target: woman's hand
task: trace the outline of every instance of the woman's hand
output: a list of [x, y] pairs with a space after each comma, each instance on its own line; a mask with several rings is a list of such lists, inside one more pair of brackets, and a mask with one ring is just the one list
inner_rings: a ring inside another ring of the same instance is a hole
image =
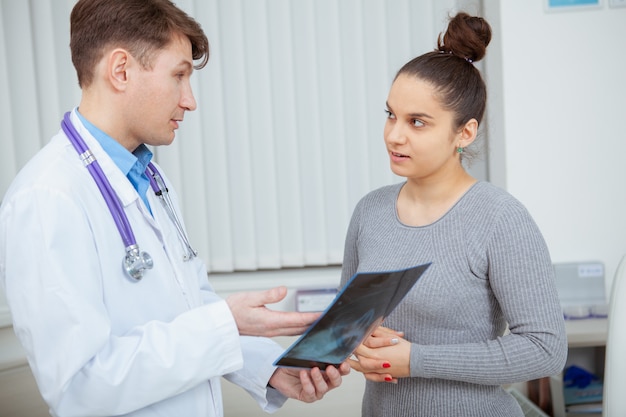
[[381, 326], [374, 331], [354, 352], [355, 359], [348, 359], [348, 362], [353, 369], [364, 374], [365, 378], [371, 381], [378, 382], [390, 382], [397, 383], [398, 378], [410, 376], [410, 357], [411, 343], [402, 337], [403, 333], [392, 330]]

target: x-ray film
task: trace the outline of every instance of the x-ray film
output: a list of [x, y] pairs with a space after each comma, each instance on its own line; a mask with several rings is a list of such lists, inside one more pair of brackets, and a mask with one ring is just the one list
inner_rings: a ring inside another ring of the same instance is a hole
[[384, 272], [356, 273], [333, 300], [316, 322], [274, 362], [275, 366], [306, 368], [320, 367], [323, 371], [329, 365], [338, 366], [348, 358], [365, 338], [369, 336], [395, 308], [431, 264], [428, 263], [403, 270]]

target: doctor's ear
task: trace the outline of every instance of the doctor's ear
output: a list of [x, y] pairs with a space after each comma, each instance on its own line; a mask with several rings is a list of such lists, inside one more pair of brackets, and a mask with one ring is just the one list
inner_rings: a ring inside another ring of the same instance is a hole
[[128, 75], [128, 71], [130, 67], [132, 59], [128, 51], [121, 49], [116, 49], [110, 52], [106, 68], [106, 77], [115, 89], [125, 90], [129, 78]]

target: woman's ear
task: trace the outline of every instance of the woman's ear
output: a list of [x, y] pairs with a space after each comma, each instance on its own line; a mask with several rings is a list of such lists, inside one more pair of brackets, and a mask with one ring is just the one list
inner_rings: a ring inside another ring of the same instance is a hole
[[475, 140], [477, 136], [478, 126], [478, 122], [476, 119], [472, 118], [463, 126], [459, 132], [458, 143], [457, 147], [465, 148], [471, 144]]

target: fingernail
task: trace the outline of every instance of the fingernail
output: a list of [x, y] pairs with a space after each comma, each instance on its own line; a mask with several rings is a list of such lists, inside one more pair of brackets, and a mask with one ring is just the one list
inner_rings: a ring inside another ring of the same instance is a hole
[[382, 365], [383, 368], [390, 368], [391, 366], [391, 364], [387, 362], [384, 362]]
[[389, 376], [387, 376], [383, 379], [385, 379], [385, 381], [390, 382], [394, 379], [393, 378]]
[[394, 345], [395, 345], [399, 343], [399, 340], [396, 338], [392, 338], [391, 340], [391, 344]]

